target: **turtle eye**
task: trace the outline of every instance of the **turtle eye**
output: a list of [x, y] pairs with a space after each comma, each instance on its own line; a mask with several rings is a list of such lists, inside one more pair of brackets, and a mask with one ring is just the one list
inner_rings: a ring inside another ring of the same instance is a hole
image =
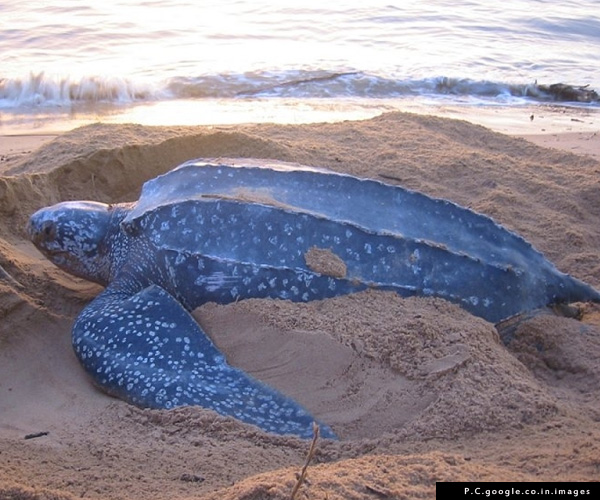
[[56, 233], [56, 226], [54, 222], [50, 221], [46, 221], [42, 224], [41, 231], [41, 232], [43, 236], [46, 241], [55, 239]]

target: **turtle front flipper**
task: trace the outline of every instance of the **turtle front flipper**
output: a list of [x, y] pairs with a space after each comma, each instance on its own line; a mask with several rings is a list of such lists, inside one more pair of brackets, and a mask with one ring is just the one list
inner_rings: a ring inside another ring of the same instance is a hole
[[[106, 392], [141, 407], [164, 408], [191, 405], [197, 405], [257, 426], [266, 431], [281, 434], [291, 434], [308, 439], [313, 435], [313, 417], [297, 403], [228, 364], [223, 356], [187, 311], [169, 294], [158, 286], [152, 285], [133, 295], [125, 293], [113, 284], [82, 311], [73, 328], [73, 343], [75, 351], [86, 370]], [[335, 439], [334, 433], [327, 426], [321, 425], [321, 436]]]

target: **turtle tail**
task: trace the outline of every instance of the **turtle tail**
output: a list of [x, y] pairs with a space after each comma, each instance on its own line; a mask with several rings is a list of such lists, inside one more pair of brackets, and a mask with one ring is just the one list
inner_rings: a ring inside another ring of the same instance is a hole
[[589, 302], [600, 303], [600, 292], [588, 284], [569, 275], [563, 274], [560, 278], [549, 285], [548, 289], [549, 305], [560, 304], [567, 304], [577, 302]]

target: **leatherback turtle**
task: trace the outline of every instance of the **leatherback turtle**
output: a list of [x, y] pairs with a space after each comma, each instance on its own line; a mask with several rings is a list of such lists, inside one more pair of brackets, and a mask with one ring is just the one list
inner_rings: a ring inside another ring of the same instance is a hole
[[[188, 312], [207, 301], [226, 303], [252, 297], [310, 301], [373, 288], [393, 290], [403, 296], [419, 295], [443, 297], [494, 323], [522, 312], [559, 302], [600, 301], [600, 293], [584, 283], [562, 273], [522, 238], [495, 223], [492, 219], [452, 203], [381, 182], [295, 165], [270, 162], [193, 160], [144, 184], [139, 202], [129, 204], [108, 205], [94, 202], [63, 202], [32, 214], [28, 227], [32, 241], [58, 268], [108, 287], [79, 314], [72, 331], [73, 348], [85, 369], [104, 390], [141, 407], [168, 408], [184, 405], [199, 405], [277, 433], [311, 437], [313, 418], [300, 405], [230, 365]], [[327, 426], [322, 426], [323, 436], [335, 437]]]

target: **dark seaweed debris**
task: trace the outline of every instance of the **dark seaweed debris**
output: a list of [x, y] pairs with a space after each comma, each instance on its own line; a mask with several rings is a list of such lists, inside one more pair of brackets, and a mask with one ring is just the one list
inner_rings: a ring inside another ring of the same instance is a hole
[[596, 103], [600, 101], [600, 95], [594, 90], [589, 88], [589, 85], [581, 86], [576, 86], [560, 83], [548, 85], [540, 85], [536, 84], [527, 88], [527, 96], [538, 98], [564, 102], [569, 102]]

